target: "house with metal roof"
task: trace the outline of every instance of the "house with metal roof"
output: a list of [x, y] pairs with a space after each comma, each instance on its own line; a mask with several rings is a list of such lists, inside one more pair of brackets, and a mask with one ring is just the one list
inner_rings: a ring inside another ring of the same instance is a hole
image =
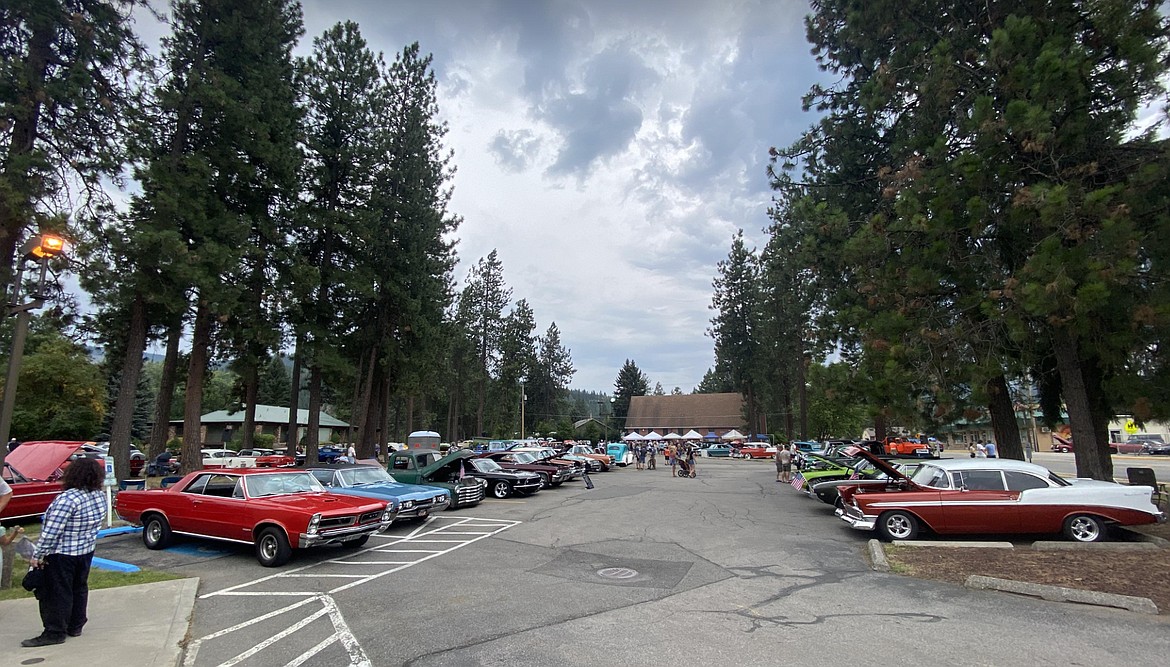
[[625, 424], [625, 433], [635, 432], [643, 436], [653, 431], [663, 436], [671, 433], [683, 434], [692, 429], [706, 437], [715, 438], [734, 430], [747, 431], [743, 397], [737, 393], [657, 395], [632, 396]]
[[[218, 410], [201, 416], [201, 440], [204, 444], [215, 445], [229, 442], [238, 435], [244, 424], [245, 411]], [[255, 416], [255, 434], [268, 434], [276, 436], [276, 442], [283, 442], [288, 428], [289, 410], [285, 407], [257, 404]], [[321, 411], [319, 427], [319, 442], [326, 443], [330, 442], [334, 433], [339, 433], [350, 426], [346, 423]], [[298, 409], [297, 414], [298, 431], [297, 442], [303, 437], [308, 423], [309, 412], [305, 409]], [[183, 429], [183, 419], [170, 421], [170, 438], [181, 437]]]

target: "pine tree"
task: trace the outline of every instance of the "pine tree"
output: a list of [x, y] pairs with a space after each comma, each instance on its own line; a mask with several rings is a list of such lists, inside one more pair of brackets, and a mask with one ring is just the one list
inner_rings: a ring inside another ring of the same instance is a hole
[[256, 402], [263, 405], [282, 405], [288, 401], [291, 389], [291, 378], [290, 371], [281, 354], [273, 355], [265, 367], [259, 378]]
[[656, 382], [653, 392], [653, 395], [657, 396], [661, 396], [665, 395], [665, 390], [660, 382]]
[[532, 404], [538, 406], [542, 413], [539, 418], [553, 421], [566, 416], [565, 398], [570, 380], [575, 372], [572, 362], [570, 350], [564, 347], [561, 342], [559, 329], [553, 321], [537, 342], [539, 350], [537, 355], [536, 368], [529, 386], [529, 392]]
[[637, 366], [634, 361], [627, 359], [619, 371], [615, 384], [614, 400], [612, 416], [617, 419], [623, 424], [629, 410], [630, 403], [632, 396], [642, 396], [647, 394], [649, 389], [649, 379]]
[[483, 415], [486, 385], [490, 372], [491, 365], [498, 350], [503, 310], [511, 299], [512, 290], [507, 287], [503, 277], [503, 264], [494, 248], [485, 258], [481, 258], [470, 272], [459, 302], [461, 319], [473, 339], [477, 358], [476, 373], [478, 400], [475, 435], [483, 435]]
[[713, 281], [714, 293], [711, 308], [717, 313], [712, 319], [708, 334], [714, 339], [716, 358], [723, 363], [734, 386], [744, 396], [748, 426], [752, 433], [759, 432], [757, 387], [761, 370], [761, 347], [759, 317], [758, 269], [754, 251], [748, 249], [740, 229], [734, 238], [728, 258], [718, 263], [719, 276]]

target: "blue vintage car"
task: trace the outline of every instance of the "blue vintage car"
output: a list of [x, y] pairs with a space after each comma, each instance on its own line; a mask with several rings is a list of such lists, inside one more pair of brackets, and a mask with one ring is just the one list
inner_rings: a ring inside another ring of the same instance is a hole
[[731, 449], [728, 445], [722, 444], [715, 444], [705, 449], [706, 455], [708, 457], [729, 457], [731, 454]]
[[394, 499], [398, 501], [399, 509], [397, 520], [420, 520], [426, 518], [431, 512], [445, 509], [449, 503], [449, 493], [447, 489], [431, 486], [399, 483], [384, 469], [377, 466], [357, 464], [332, 464], [306, 467], [330, 492], [334, 493], [372, 498], [382, 500]]
[[606, 453], [613, 458], [615, 464], [624, 467], [633, 463], [635, 458], [633, 452], [628, 444], [624, 443], [611, 443], [607, 445]]

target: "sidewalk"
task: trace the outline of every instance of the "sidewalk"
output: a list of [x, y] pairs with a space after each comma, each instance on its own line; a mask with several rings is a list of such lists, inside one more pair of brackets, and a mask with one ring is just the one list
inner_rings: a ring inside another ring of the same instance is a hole
[[88, 621], [81, 637], [67, 639], [65, 644], [39, 648], [22, 648], [19, 641], [41, 634], [42, 629], [36, 600], [31, 598], [0, 602], [0, 667], [19, 666], [31, 659], [41, 659], [34, 664], [46, 667], [74, 667], [82, 664], [88, 667], [175, 667], [181, 658], [180, 643], [186, 638], [198, 585], [197, 577], [146, 584], [98, 590], [89, 592]]

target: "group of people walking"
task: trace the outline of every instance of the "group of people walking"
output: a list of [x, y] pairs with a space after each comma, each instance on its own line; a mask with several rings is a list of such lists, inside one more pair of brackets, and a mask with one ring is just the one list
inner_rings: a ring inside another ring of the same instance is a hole
[[996, 445], [992, 442], [985, 443], [972, 443], [967, 447], [971, 458], [997, 458], [997, 452]]
[[[694, 447], [684, 442], [678, 443], [668, 443], [661, 449], [665, 462], [671, 466], [672, 476], [680, 464], [687, 466], [692, 470], [694, 466]], [[660, 450], [658, 445], [652, 441], [635, 443], [634, 449], [636, 468], [640, 470], [651, 469], [656, 469], [656, 459]]]

